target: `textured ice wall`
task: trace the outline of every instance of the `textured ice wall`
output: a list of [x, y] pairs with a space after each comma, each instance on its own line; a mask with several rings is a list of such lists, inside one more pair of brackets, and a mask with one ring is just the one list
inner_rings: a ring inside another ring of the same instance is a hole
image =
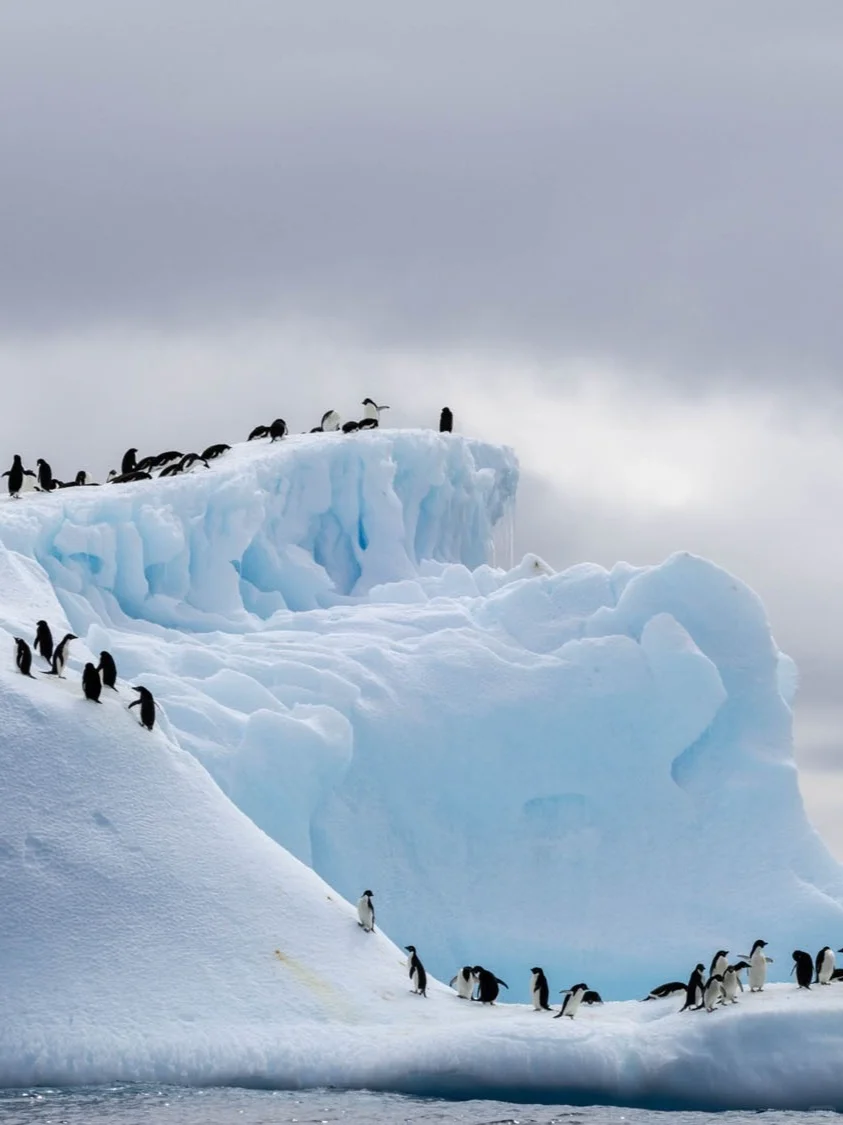
[[[542, 963], [555, 980], [585, 979], [609, 995], [626, 996], [678, 975], [722, 946], [738, 952], [760, 935], [786, 948], [828, 945], [843, 922], [841, 873], [804, 817], [791, 750], [792, 665], [776, 649], [762, 605], [747, 587], [711, 563], [681, 553], [653, 568], [577, 566], [559, 575], [533, 557], [506, 573], [481, 564], [495, 525], [513, 499], [517, 473], [511, 453], [453, 436], [382, 431], [375, 434], [294, 439], [281, 448], [237, 448], [209, 471], [188, 478], [22, 500], [0, 511], [0, 542], [23, 553], [22, 566], [45, 569], [70, 623], [93, 651], [109, 646], [125, 676], [142, 676], [162, 703], [174, 737], [200, 759], [244, 812], [347, 896], [375, 888], [380, 920], [401, 944], [416, 943], [431, 969], [446, 978], [464, 961], [488, 963], [523, 996], [525, 966]], [[3, 627], [24, 626], [9, 601]]]

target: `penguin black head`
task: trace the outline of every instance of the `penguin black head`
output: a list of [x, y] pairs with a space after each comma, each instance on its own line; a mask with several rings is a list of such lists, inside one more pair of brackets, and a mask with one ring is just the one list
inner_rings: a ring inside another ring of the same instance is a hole
[[837, 952], [843, 952], [843, 948], [839, 949], [838, 948]]
[[702, 963], [698, 963], [695, 970], [698, 974], [704, 972], [705, 967]]
[[132, 686], [132, 690], [138, 692], [142, 699], [152, 698], [152, 693], [146, 687], [140, 686]]
[[746, 960], [741, 960], [736, 963], [728, 967], [733, 971], [738, 972], [744, 969], [747, 969], [751, 967]]
[[363, 895], [365, 897], [373, 897], [373, 893], [371, 890], [367, 889], [368, 890], [364, 890]]
[[370, 405], [377, 406], [371, 398], [368, 397], [363, 400], [361, 404], [365, 406], [366, 405]]
[[530, 971], [534, 974], [539, 974], [543, 973], [543, 969], [539, 967], [533, 967]]
[[405, 947], [406, 951], [413, 953], [416, 953], [416, 947], [412, 945], [409, 945]]

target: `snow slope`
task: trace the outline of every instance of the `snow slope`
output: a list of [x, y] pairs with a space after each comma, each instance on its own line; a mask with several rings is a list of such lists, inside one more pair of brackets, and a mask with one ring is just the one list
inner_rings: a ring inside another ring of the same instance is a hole
[[[78, 634], [67, 682], [31, 681], [0, 668], [0, 752], [4, 781], [0, 845], [0, 1083], [138, 1079], [349, 1084], [401, 1089], [584, 1091], [583, 1097], [719, 1105], [843, 1103], [832, 1070], [843, 992], [804, 997], [787, 988], [710, 1017], [675, 1016], [671, 1005], [608, 1005], [571, 1026], [517, 1008], [478, 1009], [433, 986], [428, 1004], [409, 996], [401, 952], [382, 935], [363, 936], [346, 901], [373, 887], [380, 925], [399, 943], [416, 943], [429, 969], [446, 979], [465, 961], [490, 965], [523, 998], [530, 964], [543, 964], [554, 988], [582, 978], [611, 998], [636, 996], [725, 947], [739, 953], [759, 935], [771, 942], [772, 972], [786, 979], [791, 948], [843, 944], [843, 879], [802, 810], [789, 738], [794, 667], [775, 647], [763, 609], [751, 590], [712, 564], [681, 553], [653, 568], [579, 566], [558, 575], [532, 556], [506, 573], [482, 562], [514, 499], [518, 468], [511, 453], [452, 435], [383, 431], [364, 435], [299, 437], [277, 446], [238, 446], [209, 470], [179, 479], [75, 490], [0, 504], [0, 651], [41, 616]], [[80, 698], [78, 670], [104, 646], [117, 657], [122, 691], [99, 708]], [[801, 1081], [768, 1093], [775, 1054], [798, 1031], [813, 1043]], [[150, 686], [162, 706], [159, 727], [149, 735], [126, 712], [126, 679]], [[683, 1078], [691, 1053], [704, 1087]], [[738, 1039], [747, 1063], [731, 1059]]]

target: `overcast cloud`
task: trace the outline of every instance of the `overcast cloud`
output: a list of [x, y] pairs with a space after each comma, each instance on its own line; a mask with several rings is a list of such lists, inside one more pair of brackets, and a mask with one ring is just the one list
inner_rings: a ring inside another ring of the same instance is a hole
[[143, 449], [236, 440], [260, 420], [282, 414], [295, 430], [310, 427], [329, 405], [351, 415], [366, 393], [392, 404], [392, 424], [433, 424], [447, 399], [464, 431], [515, 445], [525, 470], [516, 541], [560, 567], [580, 560], [654, 562], [676, 549], [692, 549], [730, 567], [763, 595], [777, 637], [802, 668], [796, 730], [804, 789], [815, 821], [842, 857], [839, 679], [843, 669], [840, 512], [843, 508], [843, 320], [836, 305], [843, 283], [843, 151], [838, 141], [843, 99], [843, 9], [838, 0], [620, 0], [428, 3], [128, 0], [9, 0], [0, 7], [0, 314], [1, 458], [48, 456], [59, 476], [87, 467], [103, 474], [131, 443]]

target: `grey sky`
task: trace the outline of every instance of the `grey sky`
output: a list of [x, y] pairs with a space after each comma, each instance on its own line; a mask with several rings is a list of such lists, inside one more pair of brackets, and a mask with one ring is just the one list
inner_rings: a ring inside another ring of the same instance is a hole
[[695, 549], [729, 566], [763, 594], [778, 638], [800, 663], [799, 748], [818, 822], [842, 856], [843, 838], [827, 795], [839, 793], [838, 686], [843, 661], [839, 518], [843, 472], [843, 321], [836, 306], [843, 279], [843, 153], [838, 142], [843, 96], [843, 9], [837, 0], [683, 0], [396, 3], [336, 3], [11, 0], [0, 7], [0, 381], [4, 394], [0, 447], [48, 458], [59, 475], [114, 465], [125, 447], [191, 446], [243, 436], [255, 422], [281, 414], [297, 429], [308, 428], [329, 405], [351, 414], [365, 393], [392, 402], [394, 424], [432, 424], [447, 398], [465, 431], [515, 444], [525, 466], [517, 540], [560, 566], [580, 559], [654, 561], [677, 548]]

